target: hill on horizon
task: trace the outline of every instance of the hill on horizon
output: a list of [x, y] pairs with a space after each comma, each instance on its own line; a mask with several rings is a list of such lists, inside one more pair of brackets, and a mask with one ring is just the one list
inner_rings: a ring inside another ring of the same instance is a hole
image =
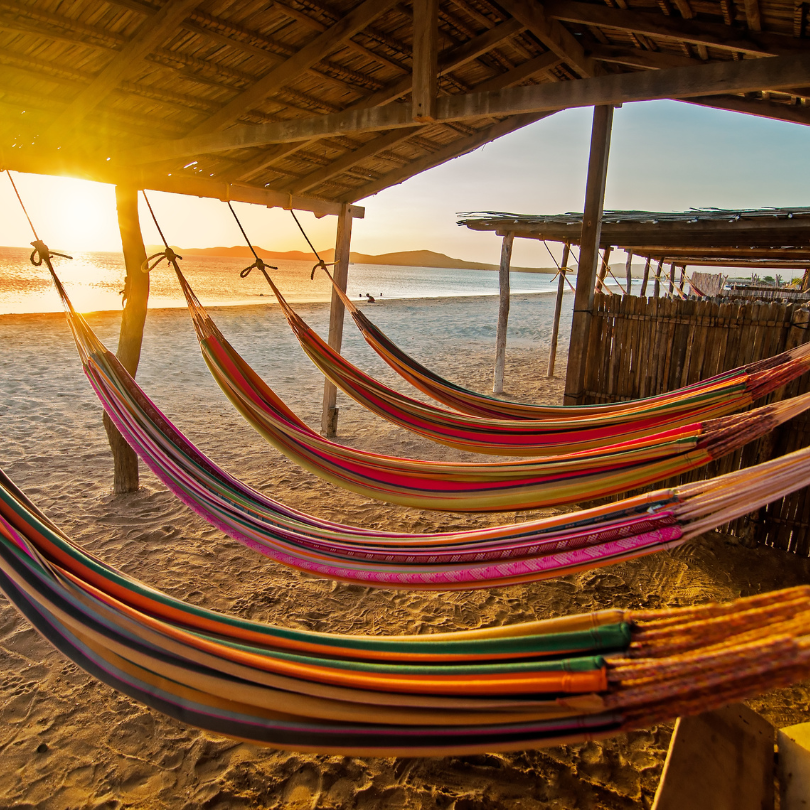
[[[441, 253], [429, 250], [413, 250], [374, 255], [355, 252], [350, 252], [350, 262], [354, 264], [367, 264], [438, 268], [443, 269], [469, 269], [497, 271], [498, 265], [486, 263], [472, 262], [454, 258]], [[202, 248], [183, 248], [172, 246], [182, 256], [198, 256], [252, 259], [252, 255], [248, 246], [241, 246]], [[271, 251], [256, 247], [256, 253], [265, 261], [282, 260], [316, 262], [310, 252], [296, 251]], [[512, 266], [512, 270], [520, 272], [542, 273], [555, 272], [557, 268], [529, 268]], [[329, 262], [334, 260], [334, 249], [319, 251], [324, 260]], [[161, 248], [157, 246], [147, 246], [147, 253], [151, 254]]]

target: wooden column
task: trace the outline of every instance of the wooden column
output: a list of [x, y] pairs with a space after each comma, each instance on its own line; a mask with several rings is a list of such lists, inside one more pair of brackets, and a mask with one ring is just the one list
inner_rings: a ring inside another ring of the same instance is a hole
[[[352, 220], [348, 205], [344, 204], [338, 217], [335, 254], [335, 264], [333, 268], [333, 278], [342, 291], [346, 292], [350, 251]], [[338, 412], [336, 405], [337, 390], [333, 383], [327, 380], [324, 387], [322, 422], [322, 434], [329, 439], [336, 436]], [[345, 307], [337, 292], [332, 291], [328, 345], [339, 352], [341, 350]]]
[[413, 117], [415, 121], [435, 121], [438, 87], [438, 0], [413, 0], [413, 36], [412, 101]]
[[673, 261], [670, 265], [669, 280], [669, 287], [668, 292], [671, 297], [674, 293], [675, 281], [675, 264]]
[[658, 262], [658, 263], [654, 278], [654, 282], [653, 297], [657, 299], [660, 295], [660, 281], [661, 273], [663, 265], [663, 259]]
[[496, 356], [493, 386], [493, 392], [497, 394], [503, 393], [506, 346], [509, 308], [510, 308], [510, 268], [514, 234], [508, 232], [503, 238], [499, 270], [500, 293], [496, 343]]
[[601, 265], [598, 274], [595, 291], [597, 293], [602, 293], [605, 285], [605, 281], [609, 265], [609, 260], [612, 250], [612, 246], [607, 246], [605, 249]]
[[558, 283], [558, 287], [556, 299], [548, 367], [547, 378], [553, 378], [555, 363], [562, 304], [565, 286], [565, 278], [567, 270], [567, 264], [570, 253], [570, 244], [566, 242], [564, 245]]
[[681, 268], [679, 283], [679, 290], [682, 295], [684, 294], [685, 285], [686, 279], [686, 267], [684, 264]]
[[[125, 296], [118, 346], [116, 356], [130, 375], [135, 376], [139, 362], [146, 316], [149, 290], [149, 275], [141, 270], [142, 263], [146, 260], [146, 253], [140, 228], [138, 210], [138, 190], [134, 187], [116, 186], [116, 205], [126, 271]], [[116, 495], [137, 491], [139, 486], [138, 456], [130, 447], [105, 413], [103, 419], [112, 453], [114, 465], [113, 491]]]
[[604, 198], [613, 115], [613, 106], [596, 106], [594, 112], [580, 252], [566, 380], [564, 404], [569, 405], [580, 404], [583, 394], [587, 350], [591, 328], [595, 281], [598, 261]]
[[632, 251], [627, 251], [626, 270], [626, 292], [628, 295], [632, 294], [632, 261], [633, 255]]
[[641, 297], [645, 297], [647, 289], [651, 261], [650, 257], [646, 257], [645, 264], [641, 286], [640, 295]]

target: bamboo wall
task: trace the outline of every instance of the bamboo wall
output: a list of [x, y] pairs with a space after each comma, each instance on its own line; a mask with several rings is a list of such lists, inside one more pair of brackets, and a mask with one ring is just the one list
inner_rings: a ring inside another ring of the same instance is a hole
[[[725, 303], [596, 295], [585, 376], [585, 403], [598, 403], [629, 400], [650, 396], [690, 384], [726, 370], [783, 352], [810, 339], [810, 313], [798, 303], [768, 302], [739, 302]], [[731, 523], [723, 529], [750, 543], [762, 543], [810, 558], [810, 489], [802, 490], [762, 509], [757, 514]], [[681, 482], [722, 474], [778, 456], [810, 444], [810, 416], [805, 413], [772, 433], [732, 454], [677, 479]], [[810, 391], [810, 373], [768, 397], [792, 396]]]

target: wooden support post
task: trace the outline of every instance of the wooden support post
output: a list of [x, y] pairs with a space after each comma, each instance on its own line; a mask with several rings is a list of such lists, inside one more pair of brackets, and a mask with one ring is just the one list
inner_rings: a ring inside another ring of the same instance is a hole
[[[116, 186], [116, 206], [126, 271], [125, 294], [118, 347], [116, 356], [130, 375], [135, 376], [139, 362], [149, 294], [149, 275], [141, 270], [142, 263], [147, 259], [140, 228], [138, 210], [138, 192], [136, 187]], [[103, 420], [112, 452], [114, 467], [113, 491], [116, 495], [137, 491], [139, 487], [138, 459], [136, 453], [126, 442], [105, 412]]]
[[801, 285], [801, 291], [806, 292], [810, 286], [810, 268], [807, 268], [804, 273]]
[[671, 297], [674, 293], [675, 279], [675, 264], [673, 261], [670, 265], [669, 278], [669, 287], [668, 292]]
[[647, 289], [651, 260], [648, 256], [645, 261], [645, 266], [644, 268], [640, 294], [641, 297], [645, 297]]
[[549, 379], [554, 377], [554, 370], [555, 364], [562, 304], [566, 280], [567, 264], [570, 253], [570, 243], [566, 242], [564, 245], [560, 269], [553, 324], [547, 376]]
[[605, 281], [609, 265], [609, 258], [612, 251], [612, 247], [608, 245], [605, 249], [601, 265], [598, 273], [595, 291], [597, 293], [602, 293], [605, 285]]
[[686, 265], [681, 267], [681, 272], [679, 282], [679, 290], [682, 295], [684, 294], [686, 278]]
[[626, 292], [628, 295], [632, 295], [632, 261], [633, 255], [632, 251], [627, 251], [626, 270]]
[[496, 356], [493, 386], [493, 392], [497, 394], [503, 393], [504, 387], [504, 376], [508, 318], [510, 303], [510, 266], [514, 237], [514, 233], [507, 233], [503, 238], [499, 271], [500, 294], [496, 342]]
[[660, 295], [660, 288], [661, 274], [663, 266], [663, 258], [658, 263], [655, 274], [654, 278], [654, 282], [653, 297], [657, 299]]
[[[352, 218], [348, 205], [344, 203], [338, 216], [335, 255], [335, 264], [333, 268], [333, 278], [342, 291], [346, 292], [350, 253]], [[333, 383], [327, 380], [324, 387], [322, 422], [322, 434], [328, 438], [336, 437], [338, 410], [336, 403], [337, 390]], [[337, 351], [341, 351], [345, 307], [337, 292], [333, 290], [331, 299], [330, 320], [328, 339], [328, 345]]]
[[596, 106], [594, 111], [582, 230], [580, 244], [580, 253], [569, 352], [564, 401], [566, 405], [580, 404], [583, 398], [587, 353], [593, 314], [594, 289], [599, 251], [602, 217], [613, 116], [613, 106]]
[[412, 115], [415, 122], [435, 121], [438, 90], [438, 0], [414, 0], [413, 7]]
[[803, 723], [780, 729], [777, 733], [778, 759], [778, 772], [780, 788], [780, 810], [805, 810], [810, 804], [810, 723]]

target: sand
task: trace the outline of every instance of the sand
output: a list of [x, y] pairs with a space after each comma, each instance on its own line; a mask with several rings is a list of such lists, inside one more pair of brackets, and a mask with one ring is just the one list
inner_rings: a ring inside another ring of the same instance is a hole
[[[142, 472], [142, 491], [122, 498], [110, 495], [111, 464], [98, 404], [83, 375], [62, 315], [0, 316], [0, 465], [69, 534], [110, 564], [190, 602], [288, 626], [356, 633], [430, 632], [491, 625], [603, 608], [678, 605], [725, 599], [810, 581], [810, 563], [767, 549], [746, 549], [714, 533], [677, 551], [558, 580], [506, 589], [445, 594], [391, 592], [323, 581], [283, 568], [235, 543], [191, 514], [148, 472]], [[48, 646], [0, 597], [0, 808], [342, 808], [631, 808], [650, 806], [672, 731], [667, 725], [592, 743], [512, 754], [423, 760], [363, 759], [276, 752], [198, 732], [142, 707], [91, 679]], [[425, 512], [369, 502], [311, 477], [268, 446], [233, 410], [207, 374], [185, 311], [160, 310], [150, 313], [138, 381], [186, 434], [225, 468], [260, 489], [311, 513], [364, 526], [426, 531], [511, 521], [527, 515], [464, 516]], [[368, 312], [396, 341], [444, 375], [484, 392], [491, 384], [496, 298], [382, 302]], [[225, 335], [309, 424], [318, 424], [323, 379], [305, 358], [275, 307], [258, 306], [211, 310]], [[561, 400], [562, 380], [545, 380], [552, 302], [547, 296], [515, 296], [512, 301], [505, 396], [557, 404]], [[465, 458], [386, 423], [340, 396], [340, 440], [354, 446], [425, 458]], [[778, 726], [810, 720], [810, 683], [758, 697], [750, 704]], [[345, 353], [362, 367], [406, 391], [347, 323]], [[91, 324], [112, 348], [116, 342], [118, 314], [91, 315]], [[306, 305], [299, 310], [322, 334], [327, 321], [326, 306]], [[565, 346], [560, 346], [560, 368], [564, 370]]]

